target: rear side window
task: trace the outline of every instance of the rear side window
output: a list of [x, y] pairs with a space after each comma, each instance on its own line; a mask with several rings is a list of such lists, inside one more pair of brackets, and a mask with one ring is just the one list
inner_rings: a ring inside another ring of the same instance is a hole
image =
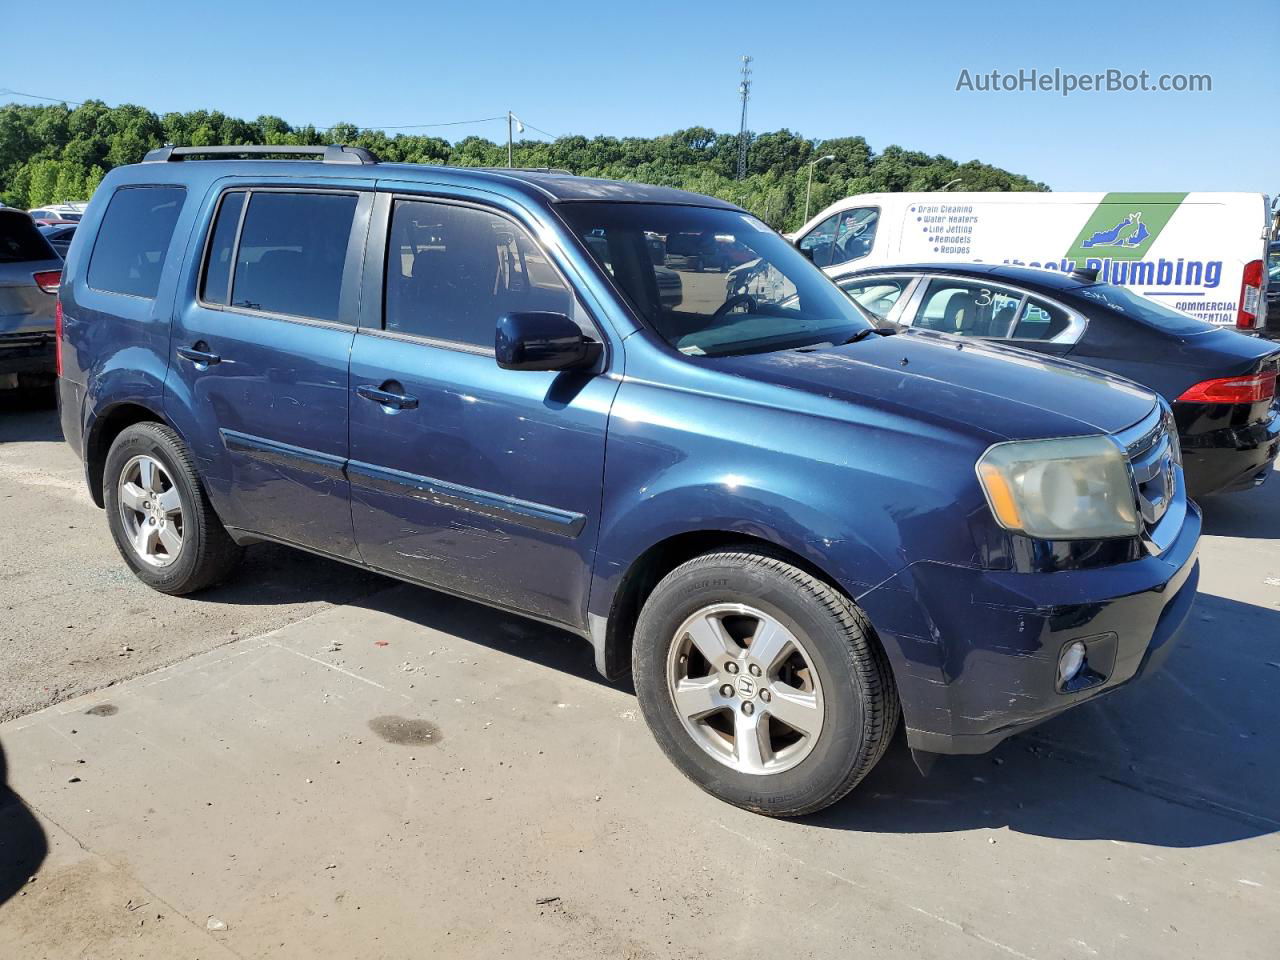
[[[313, 193], [263, 192], [251, 192], [234, 261], [230, 306], [328, 321], [338, 321], [343, 270], [357, 203], [356, 195]], [[220, 215], [214, 239], [224, 226]], [[210, 275], [207, 281], [219, 282]]]
[[1028, 299], [1011, 335], [1015, 339], [1026, 339], [1048, 341], [1067, 330], [1070, 323], [1067, 313], [1057, 306], [1035, 298]]
[[16, 263], [57, 259], [57, 256], [29, 217], [25, 214], [0, 212], [0, 263]]
[[246, 195], [242, 190], [224, 194], [218, 210], [206, 260], [205, 271], [201, 289], [201, 299], [209, 303], [226, 305], [229, 290], [234, 246]]
[[1003, 338], [1007, 336], [1022, 299], [1022, 294], [976, 280], [955, 280], [936, 278], [931, 279], [913, 324], [916, 328], [940, 331], [962, 336]]
[[555, 269], [521, 226], [494, 214], [463, 206], [413, 201], [397, 201], [394, 207], [388, 253], [385, 300], [385, 329], [418, 335], [434, 339], [493, 349], [498, 318], [508, 312], [549, 311], [575, 317], [575, 300]]
[[185, 188], [177, 186], [120, 187], [113, 195], [99, 227], [87, 273], [87, 284], [95, 290], [151, 299], [157, 294], [162, 268], [185, 196]]

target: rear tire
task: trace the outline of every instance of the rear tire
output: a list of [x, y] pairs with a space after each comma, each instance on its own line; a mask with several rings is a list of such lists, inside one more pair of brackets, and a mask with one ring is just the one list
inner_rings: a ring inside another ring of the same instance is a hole
[[785, 560], [753, 549], [698, 556], [666, 575], [646, 601], [637, 624], [633, 646], [633, 675], [642, 713], [662, 749], [682, 773], [712, 795], [740, 807], [770, 816], [797, 816], [817, 811], [841, 799], [864, 778], [885, 752], [899, 721], [899, 702], [888, 661], [862, 612], [842, 593]]
[[188, 594], [211, 586], [226, 578], [243, 554], [228, 534], [209, 501], [193, 465], [191, 455], [177, 433], [163, 424], [145, 421], [126, 428], [114, 439], [106, 458], [103, 481], [104, 503], [112, 536], [126, 563], [145, 584], [171, 596]]

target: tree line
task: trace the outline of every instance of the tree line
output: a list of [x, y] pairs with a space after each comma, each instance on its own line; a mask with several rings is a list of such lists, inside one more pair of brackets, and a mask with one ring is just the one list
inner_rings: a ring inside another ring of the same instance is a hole
[[[830, 155], [834, 158], [814, 167], [811, 211], [855, 193], [941, 190], [1048, 190], [1047, 185], [976, 160], [960, 163], [947, 157], [889, 146], [877, 153], [859, 136], [813, 141], [787, 129], [749, 136], [746, 177], [736, 180], [739, 135], [697, 126], [656, 137], [564, 136], [551, 141], [522, 140], [514, 144], [514, 166], [562, 168], [575, 174], [636, 181], [681, 188], [719, 197], [748, 209], [777, 229], [793, 230], [802, 224], [809, 161]], [[140, 161], [147, 150], [166, 144], [196, 146], [262, 144], [285, 145], [345, 144], [366, 147], [385, 161], [488, 167], [507, 166], [507, 145], [472, 135], [452, 143], [440, 137], [378, 131], [341, 123], [325, 131], [311, 126], [292, 126], [277, 116], [261, 116], [251, 122], [214, 111], [173, 112], [160, 115], [135, 105], [110, 106], [94, 100], [72, 109], [63, 104], [34, 106], [10, 104], [0, 107], [0, 201], [25, 210], [50, 203], [87, 199], [111, 167]]]

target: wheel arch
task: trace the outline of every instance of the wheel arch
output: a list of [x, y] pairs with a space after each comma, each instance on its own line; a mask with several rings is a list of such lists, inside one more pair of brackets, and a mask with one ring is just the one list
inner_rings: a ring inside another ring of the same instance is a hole
[[104, 507], [104, 473], [107, 454], [116, 437], [128, 427], [141, 422], [156, 422], [172, 427], [172, 425], [162, 413], [144, 403], [133, 400], [116, 403], [96, 416], [88, 428], [85, 444], [85, 465], [86, 477], [92, 499], [99, 508]]

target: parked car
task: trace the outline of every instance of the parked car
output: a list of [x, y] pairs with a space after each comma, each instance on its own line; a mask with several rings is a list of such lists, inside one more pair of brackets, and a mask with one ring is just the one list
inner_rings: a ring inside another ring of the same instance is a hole
[[60, 257], [65, 258], [78, 224], [74, 223], [54, 223], [56, 224], [40, 225], [37, 228], [50, 244]]
[[[1049, 358], [919, 330], [883, 337], [829, 280], [780, 235], [732, 204], [667, 188], [543, 173], [382, 164], [356, 147], [163, 148], [108, 174], [70, 248], [62, 291], [60, 421], [127, 566], [156, 590], [183, 595], [226, 578], [247, 543], [277, 541], [555, 624], [589, 640], [605, 677], [633, 676], [641, 709], [659, 744], [682, 772], [718, 798], [764, 814], [795, 815], [822, 808], [850, 790], [884, 754], [901, 716], [914, 751], [972, 753], [1151, 671], [1169, 651], [1196, 593], [1199, 509], [1186, 499], [1169, 406], [1146, 389]], [[792, 305], [754, 295], [728, 297], [712, 308], [669, 307], [659, 293], [649, 236], [730, 235], [778, 273]]]
[[990, 263], [1051, 269], [1067, 274], [1078, 268], [1096, 270], [1101, 281], [1127, 287], [1139, 295], [1149, 295], [1200, 320], [1256, 334], [1264, 324], [1260, 305], [1269, 217], [1267, 197], [1259, 193], [941, 192], [858, 194], [831, 204], [789, 237], [828, 273], [914, 262]]
[[1266, 323], [1263, 335], [1271, 339], [1280, 339], [1280, 242], [1272, 241], [1269, 246], [1268, 255], [1268, 279], [1266, 299]]
[[1276, 398], [1277, 371], [1280, 367], [1280, 348], [1276, 344], [1204, 323], [1123, 287], [1097, 282], [1090, 273], [1064, 274], [1028, 268], [947, 263], [855, 270], [836, 275], [836, 282], [865, 308], [894, 324], [999, 342], [1083, 363], [1130, 379], [1156, 390], [1171, 404], [1178, 427], [1189, 494], [1195, 497], [1250, 488], [1267, 480], [1280, 447], [1280, 410]]
[[708, 233], [681, 233], [667, 236], [665, 250], [665, 266], [678, 270], [697, 272], [712, 270], [723, 273], [734, 267], [756, 259], [747, 247], [735, 241], [733, 235]]
[[62, 204], [50, 205], [29, 211], [32, 218], [38, 222], [47, 223], [66, 223], [79, 222], [87, 205], [86, 203], [77, 202]]
[[51, 376], [55, 366], [55, 308], [63, 261], [38, 230], [27, 212], [5, 207], [0, 212], [0, 386], [16, 386]]

